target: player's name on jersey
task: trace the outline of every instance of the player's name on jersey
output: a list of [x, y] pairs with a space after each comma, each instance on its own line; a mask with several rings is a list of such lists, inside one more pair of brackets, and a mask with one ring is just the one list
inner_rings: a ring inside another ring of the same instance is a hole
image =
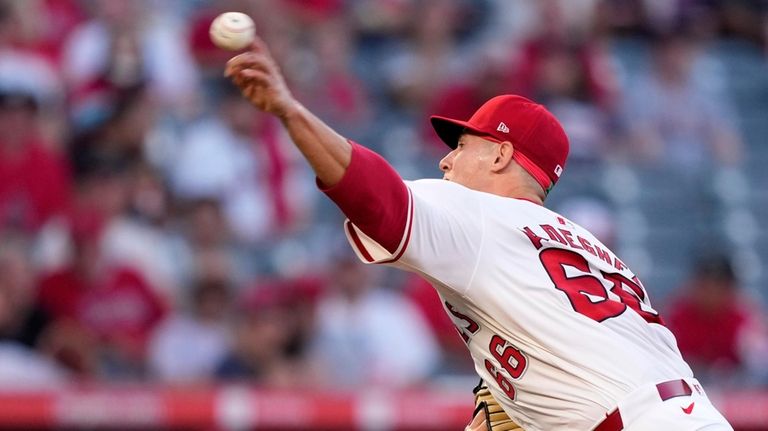
[[627, 269], [626, 265], [608, 250], [598, 244], [594, 244], [587, 239], [565, 228], [555, 227], [548, 224], [542, 224], [534, 227], [526, 226], [522, 230], [530, 240], [533, 246], [538, 250], [544, 246], [544, 243], [555, 242], [577, 251], [586, 252], [592, 254], [620, 271]]

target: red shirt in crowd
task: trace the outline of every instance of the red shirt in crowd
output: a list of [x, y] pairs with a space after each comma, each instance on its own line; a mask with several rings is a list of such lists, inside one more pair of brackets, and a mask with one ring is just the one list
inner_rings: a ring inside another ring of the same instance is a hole
[[18, 154], [8, 154], [0, 151], [0, 223], [4, 226], [12, 226], [32, 231], [37, 229], [52, 216], [63, 212], [67, 207], [70, 199], [71, 183], [69, 168], [64, 159], [46, 148], [42, 143], [33, 141], [28, 143]]
[[707, 367], [713, 366], [724, 369], [732, 369], [741, 365], [741, 360], [739, 348], [739, 337], [750, 321], [750, 314], [734, 300], [724, 301], [717, 310], [709, 311], [702, 308], [694, 301], [689, 298], [683, 298], [677, 302], [665, 316], [668, 325], [675, 335], [681, 352], [684, 358], [692, 364]]
[[74, 321], [105, 341], [118, 342], [127, 341], [142, 346], [157, 323], [162, 320], [166, 310], [163, 303], [144, 279], [134, 270], [127, 268], [106, 269], [96, 282], [88, 282], [70, 268], [50, 275], [44, 278], [40, 285], [38, 302], [43, 309], [54, 320], [66, 319]]

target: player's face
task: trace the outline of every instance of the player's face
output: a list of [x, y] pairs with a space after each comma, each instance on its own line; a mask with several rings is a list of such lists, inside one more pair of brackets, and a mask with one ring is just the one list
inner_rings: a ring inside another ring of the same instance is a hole
[[443, 179], [456, 182], [474, 190], [484, 190], [490, 178], [490, 168], [497, 155], [497, 144], [493, 142], [474, 135], [465, 134], [460, 137], [457, 148], [448, 153], [440, 162], [439, 166], [444, 173]]

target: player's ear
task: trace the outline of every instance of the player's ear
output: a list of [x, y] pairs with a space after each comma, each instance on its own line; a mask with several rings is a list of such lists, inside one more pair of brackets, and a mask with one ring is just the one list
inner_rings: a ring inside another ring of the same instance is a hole
[[491, 168], [493, 172], [500, 172], [506, 169], [509, 165], [513, 159], [514, 149], [513, 145], [509, 141], [506, 141], [496, 144], [495, 153], [495, 158], [492, 164]]

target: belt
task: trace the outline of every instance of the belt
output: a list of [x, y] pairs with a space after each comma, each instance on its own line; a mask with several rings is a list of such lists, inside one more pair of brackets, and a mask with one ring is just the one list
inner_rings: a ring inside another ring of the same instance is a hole
[[[665, 401], [672, 398], [680, 396], [687, 396], [692, 394], [692, 389], [685, 380], [680, 379], [678, 380], [673, 380], [657, 384], [656, 387], [661, 400]], [[611, 412], [606, 414], [606, 418], [592, 430], [594, 431], [620, 431], [624, 429], [622, 418], [618, 407]]]

